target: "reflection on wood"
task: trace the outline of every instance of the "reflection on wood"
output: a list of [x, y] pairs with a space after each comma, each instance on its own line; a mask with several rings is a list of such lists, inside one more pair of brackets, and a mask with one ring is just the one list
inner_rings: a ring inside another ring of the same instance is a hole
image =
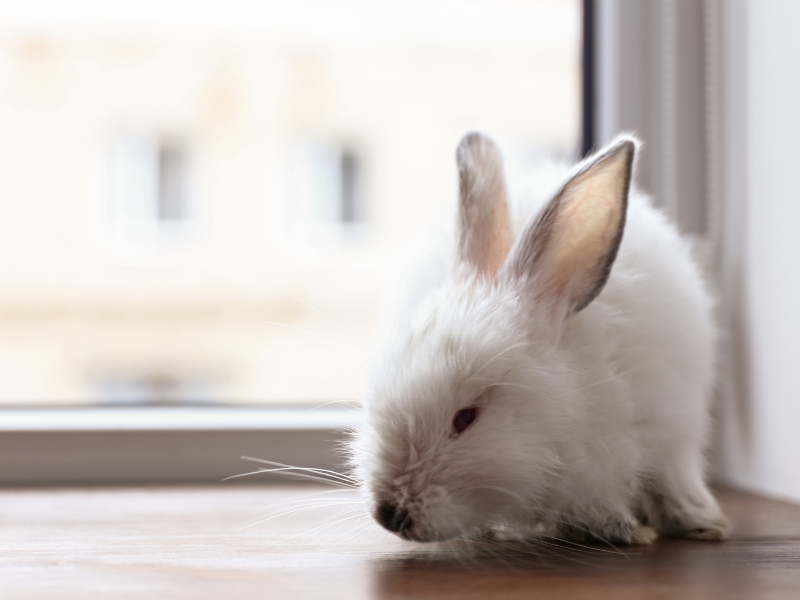
[[[718, 496], [735, 525], [734, 537], [725, 544], [662, 540], [647, 548], [578, 547], [555, 543], [530, 546], [436, 548], [405, 543], [378, 529], [366, 516], [360, 504], [346, 499], [354, 494], [298, 485], [247, 487], [221, 486], [201, 487], [3, 490], [0, 494], [0, 527], [5, 547], [0, 585], [6, 598], [293, 598], [393, 599], [400, 598], [660, 598], [797, 598], [800, 591], [800, 507], [724, 491]], [[274, 512], [296, 512], [241, 529]], [[306, 511], [307, 501], [321, 506]]]

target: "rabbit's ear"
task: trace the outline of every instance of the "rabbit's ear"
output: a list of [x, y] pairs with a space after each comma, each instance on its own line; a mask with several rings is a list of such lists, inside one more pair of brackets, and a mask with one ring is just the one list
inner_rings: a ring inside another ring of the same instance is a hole
[[588, 161], [556, 194], [535, 219], [526, 225], [510, 254], [500, 275], [510, 278], [523, 286], [536, 302], [545, 302], [565, 315], [575, 314], [584, 308], [600, 293], [608, 278], [622, 239], [636, 143], [631, 138], [622, 138]]
[[459, 175], [459, 196], [457, 266], [466, 265], [470, 271], [478, 272], [493, 278], [505, 260], [511, 245], [511, 237], [506, 188], [501, 155], [496, 145], [490, 138], [478, 133], [469, 133], [462, 138], [457, 150], [457, 160]]

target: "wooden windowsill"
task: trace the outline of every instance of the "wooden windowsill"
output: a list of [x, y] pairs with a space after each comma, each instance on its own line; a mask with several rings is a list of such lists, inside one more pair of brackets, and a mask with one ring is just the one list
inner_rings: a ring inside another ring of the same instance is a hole
[[[355, 505], [345, 504], [286, 515], [242, 530], [271, 510], [267, 505], [285, 503], [323, 490], [316, 487], [300, 485], [220, 486], [169, 487], [0, 489], [0, 529], [3, 545], [0, 585], [4, 598], [237, 598], [339, 598], [351, 600], [366, 598], [612, 598], [616, 600], [631, 598], [797, 598], [800, 591], [800, 507], [730, 491], [720, 491], [718, 496], [735, 527], [732, 539], [721, 544], [663, 539], [651, 547], [621, 548], [619, 554], [608, 547], [578, 548], [543, 546], [499, 554], [464, 554], [401, 542], [355, 512], [343, 514], [339, 525], [304, 535], [307, 531], [324, 523], [326, 518]], [[351, 493], [315, 495], [319, 498], [347, 497]]]

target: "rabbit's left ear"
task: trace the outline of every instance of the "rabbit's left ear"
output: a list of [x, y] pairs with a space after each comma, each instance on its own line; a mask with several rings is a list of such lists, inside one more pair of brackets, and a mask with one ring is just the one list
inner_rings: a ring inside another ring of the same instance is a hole
[[528, 223], [521, 233], [500, 275], [522, 289], [527, 297], [552, 307], [559, 314], [567, 316], [581, 311], [600, 293], [608, 278], [622, 240], [636, 144], [633, 139], [624, 137], [614, 142], [605, 150], [587, 160], [573, 177], [567, 181], [533, 221]]
[[459, 175], [459, 194], [457, 266], [493, 278], [505, 260], [511, 245], [511, 235], [506, 186], [501, 155], [496, 145], [490, 138], [478, 133], [470, 133], [463, 137], [457, 149], [457, 160]]

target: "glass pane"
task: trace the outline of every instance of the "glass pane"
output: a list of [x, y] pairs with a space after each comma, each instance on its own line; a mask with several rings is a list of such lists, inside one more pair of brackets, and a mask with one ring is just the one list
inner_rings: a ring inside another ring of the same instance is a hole
[[80, 405], [233, 404], [352, 401], [361, 397], [382, 299], [390, 288], [396, 262], [454, 204], [457, 185], [454, 152], [462, 133], [475, 128], [494, 136], [504, 150], [512, 193], [521, 193], [531, 169], [544, 159], [572, 159], [579, 139], [580, 3], [576, 0], [501, 1], [440, 0], [384, 2], [319, 0], [308, 2], [245, 1], [100, 3], [87, 0], [67, 0], [57, 3], [22, 2], [0, 8], [0, 404], [10, 406]]

